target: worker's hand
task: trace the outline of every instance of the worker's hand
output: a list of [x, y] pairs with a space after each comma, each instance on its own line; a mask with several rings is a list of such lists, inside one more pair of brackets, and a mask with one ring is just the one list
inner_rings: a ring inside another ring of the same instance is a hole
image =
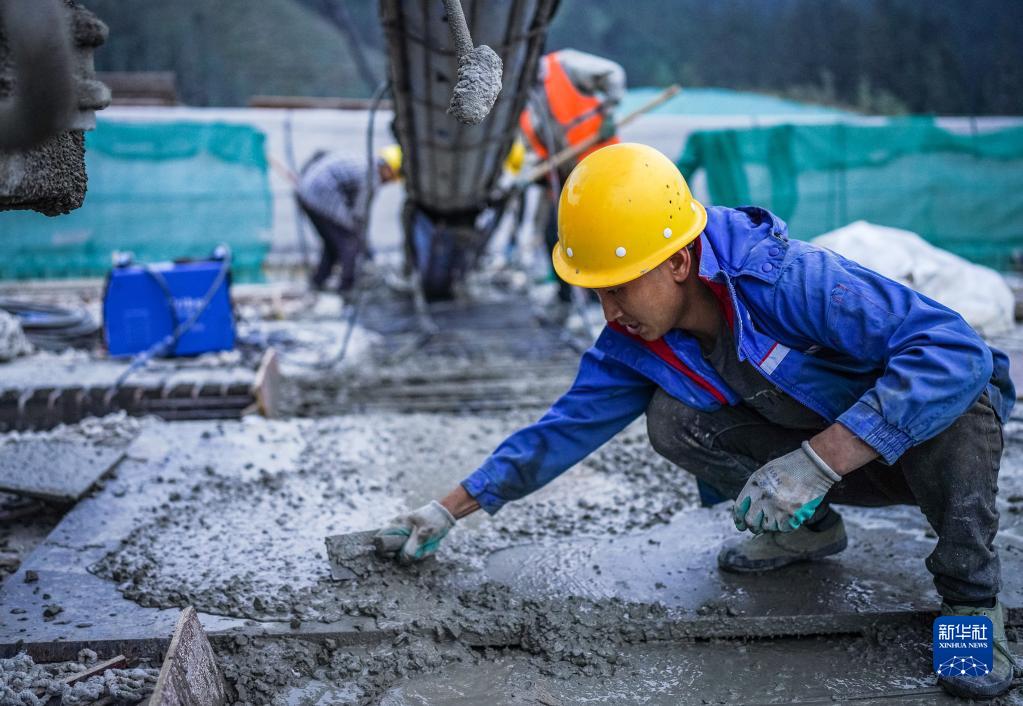
[[764, 531], [788, 532], [798, 528], [811, 517], [831, 486], [841, 479], [813, 450], [805, 440], [800, 448], [769, 462], [753, 473], [738, 496], [733, 511], [736, 528], [741, 531], [748, 529], [756, 535]]
[[383, 556], [396, 558], [403, 563], [421, 560], [434, 553], [441, 541], [455, 524], [456, 520], [440, 503], [435, 500], [416, 510], [393, 518], [374, 538], [374, 543], [377, 553]]
[[613, 110], [602, 111], [603, 119], [598, 132], [598, 138], [600, 142], [606, 141], [615, 137], [617, 130], [617, 126], [614, 117]]

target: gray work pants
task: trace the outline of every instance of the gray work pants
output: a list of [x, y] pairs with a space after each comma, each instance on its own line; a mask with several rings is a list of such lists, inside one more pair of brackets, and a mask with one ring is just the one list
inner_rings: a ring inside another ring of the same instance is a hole
[[358, 235], [307, 208], [299, 199], [299, 204], [311, 222], [322, 241], [321, 256], [317, 267], [311, 278], [312, 285], [322, 287], [329, 278], [336, 264], [342, 265], [338, 291], [343, 294], [351, 291], [355, 281], [356, 269], [362, 246]]
[[[985, 394], [944, 432], [908, 450], [890, 467], [876, 460], [847, 475], [826, 494], [825, 502], [863, 506], [906, 504], [919, 506], [939, 538], [935, 549], [925, 561], [939, 594], [948, 602], [985, 600], [995, 596], [1000, 588], [1000, 563], [993, 542], [999, 524], [995, 501], [998, 473], [1003, 444], [1002, 427]], [[735, 499], [752, 473], [765, 463], [792, 451], [820, 430], [788, 428], [771, 422], [745, 404], [708, 413], [692, 409], [659, 389], [647, 407], [648, 436], [655, 450], [719, 492], [721, 496]]]

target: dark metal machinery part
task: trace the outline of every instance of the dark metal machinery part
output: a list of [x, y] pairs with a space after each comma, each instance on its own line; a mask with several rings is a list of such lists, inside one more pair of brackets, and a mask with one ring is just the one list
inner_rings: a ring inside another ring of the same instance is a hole
[[445, 18], [444, 4], [436, 0], [380, 0], [380, 16], [386, 34], [395, 107], [395, 129], [405, 152], [404, 167], [407, 193], [413, 204], [436, 218], [478, 213], [486, 207], [518, 128], [518, 116], [524, 107], [557, 0], [463, 0], [462, 4], [474, 42], [491, 46], [504, 63], [503, 88], [487, 119], [475, 126], [466, 126], [447, 113], [452, 89], [458, 77], [458, 63]]
[[178, 382], [172, 378], [140, 384], [79, 386], [45, 386], [0, 390], [0, 432], [49, 429], [61, 424], [72, 424], [90, 416], [101, 416], [120, 411], [136, 416], [152, 415], [168, 420], [237, 419], [249, 413], [258, 413], [266, 417], [275, 417], [278, 412], [280, 377], [277, 351], [267, 348], [251, 380], [216, 381]]
[[77, 102], [72, 74], [72, 48], [66, 8], [57, 0], [4, 0], [0, 5], [0, 24], [9, 47], [10, 57], [16, 72], [14, 95], [0, 103], [0, 150], [8, 151], [29, 149], [68, 128]]
[[0, 432], [34, 430], [46, 430], [63, 423], [71, 424], [90, 416], [101, 416], [123, 410], [133, 416], [153, 415], [168, 420], [201, 419], [236, 419], [256, 401], [250, 384], [246, 383], [228, 384], [195, 384], [155, 386], [126, 385], [116, 390], [106, 386], [94, 387], [36, 388], [23, 391], [11, 390], [0, 393]]

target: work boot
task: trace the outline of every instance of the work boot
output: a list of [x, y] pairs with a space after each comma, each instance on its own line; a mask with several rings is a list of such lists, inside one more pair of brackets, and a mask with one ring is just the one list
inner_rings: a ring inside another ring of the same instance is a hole
[[740, 573], [750, 573], [774, 570], [793, 563], [818, 559], [841, 552], [847, 547], [848, 542], [842, 518], [834, 510], [830, 510], [828, 515], [813, 527], [805, 525], [788, 533], [769, 531], [754, 536], [732, 539], [725, 542], [718, 554], [718, 565], [723, 570]]
[[941, 616], [976, 616], [989, 618], [993, 626], [993, 653], [994, 663], [990, 671], [982, 676], [946, 676], [939, 674], [938, 682], [946, 691], [955, 696], [972, 699], [991, 699], [1006, 693], [1011, 687], [1015, 671], [1020, 669], [1009, 649], [1005, 630], [1003, 605], [996, 601], [994, 608], [950, 605], [944, 602], [941, 607]]

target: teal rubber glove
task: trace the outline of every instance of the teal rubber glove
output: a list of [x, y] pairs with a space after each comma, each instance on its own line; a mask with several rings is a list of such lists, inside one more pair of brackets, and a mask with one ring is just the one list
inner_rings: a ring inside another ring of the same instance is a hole
[[805, 440], [799, 449], [769, 462], [753, 473], [738, 496], [733, 511], [736, 528], [740, 531], [749, 530], [755, 534], [765, 531], [789, 532], [798, 528], [812, 516], [831, 486], [842, 479], [812, 449]]
[[617, 127], [612, 110], [607, 111], [603, 112], [603, 119], [598, 132], [598, 140], [601, 142], [609, 140], [616, 136]]
[[377, 553], [383, 556], [396, 558], [403, 564], [421, 560], [435, 553], [440, 543], [454, 525], [456, 521], [449, 511], [435, 500], [430, 503], [411, 512], [400, 515], [392, 519], [374, 538], [374, 543]]

